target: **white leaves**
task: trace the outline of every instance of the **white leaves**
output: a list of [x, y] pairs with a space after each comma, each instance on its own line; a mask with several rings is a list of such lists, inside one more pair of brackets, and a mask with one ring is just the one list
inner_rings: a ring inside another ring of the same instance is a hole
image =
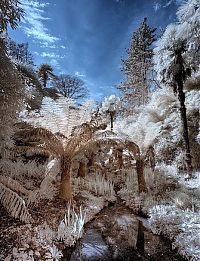
[[43, 225], [41, 225], [36, 228], [37, 234], [37, 239], [40, 244], [45, 246], [46, 245], [52, 245], [52, 244], [56, 237], [55, 232], [55, 231], [50, 228], [45, 222]]
[[74, 245], [75, 241], [81, 237], [83, 232], [83, 228], [85, 221], [85, 213], [83, 214], [81, 206], [79, 209], [79, 213], [76, 213], [73, 205], [71, 208], [71, 204], [68, 204], [67, 211], [67, 212], [64, 217], [64, 218], [60, 223], [58, 227], [57, 238], [58, 240], [62, 240], [67, 245]]
[[28, 251], [25, 251], [25, 249], [17, 249], [15, 246], [13, 249], [13, 254], [12, 252], [14, 259], [14, 260], [19, 261], [34, 261], [34, 254], [32, 250]]
[[186, 65], [194, 68], [199, 70], [199, 53], [198, 55], [200, 28], [200, 0], [188, 0], [183, 2], [177, 12], [177, 16], [180, 23], [176, 23], [168, 25], [164, 33], [160, 39], [155, 43], [156, 47], [154, 50], [155, 55], [154, 57], [155, 65], [155, 69], [157, 72], [157, 76], [159, 81], [165, 80], [165, 83], [168, 79], [167, 72], [170, 65], [173, 60], [173, 54], [172, 50], [175, 44], [180, 41], [186, 43], [186, 51], [183, 56]]
[[104, 176], [99, 174], [95, 174], [95, 175], [91, 177], [92, 176], [87, 177], [83, 180], [84, 179], [74, 179], [75, 185], [76, 187], [83, 186], [86, 190], [91, 192], [98, 196], [102, 196], [112, 199], [115, 197], [114, 185], [112, 181], [108, 180], [106, 180]]
[[196, 17], [199, 12], [200, 1], [198, 0], [191, 0], [183, 3], [179, 8], [177, 12], [177, 17], [180, 23], [185, 22], [185, 21], [190, 22], [190, 19], [192, 19], [192, 17]]
[[53, 244], [53, 246], [51, 247], [49, 247], [49, 253], [48, 251], [45, 255], [45, 260], [59, 261], [62, 257], [63, 255], [61, 251]]
[[150, 218], [149, 220], [152, 231], [157, 234], [161, 233], [173, 240], [173, 248], [176, 248], [180, 254], [184, 256], [189, 260], [200, 260], [200, 251], [199, 247], [200, 243], [199, 231], [200, 227], [200, 218], [199, 213], [195, 213], [190, 210], [182, 210], [178, 208], [173, 205], [155, 205], [150, 211]]
[[105, 99], [102, 104], [101, 111], [104, 112], [108, 111], [113, 112], [118, 111], [121, 107], [121, 103], [120, 98], [115, 96], [116, 95], [112, 95], [110, 96], [105, 98]]
[[87, 101], [81, 106], [75, 106], [74, 102], [64, 97], [60, 97], [55, 101], [49, 98], [45, 97], [43, 101], [42, 107], [39, 114], [35, 113], [24, 119], [38, 127], [48, 128], [51, 132], [55, 133], [59, 133], [64, 135], [68, 138], [70, 136], [74, 127], [90, 120], [91, 118], [91, 114], [93, 107], [93, 101]]

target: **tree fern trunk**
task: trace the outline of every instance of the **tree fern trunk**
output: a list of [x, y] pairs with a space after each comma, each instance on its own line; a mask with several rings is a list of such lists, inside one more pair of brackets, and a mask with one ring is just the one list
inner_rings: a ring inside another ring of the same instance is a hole
[[87, 172], [86, 163], [81, 161], [79, 165], [78, 173], [78, 177], [84, 178], [87, 174]]
[[139, 252], [144, 252], [144, 246], [145, 242], [144, 235], [144, 227], [142, 223], [143, 222], [139, 220], [138, 223], [138, 231], [137, 238], [136, 247]]
[[123, 169], [122, 168], [124, 164], [123, 163], [123, 149], [117, 149], [117, 153], [118, 167], [119, 169]]
[[185, 94], [183, 91], [183, 82], [181, 78], [179, 79], [177, 79], [177, 85], [178, 97], [180, 104], [180, 109], [181, 119], [183, 131], [183, 138], [185, 145], [186, 161], [186, 165], [189, 176], [191, 177], [192, 173], [192, 164], [190, 148], [189, 137], [188, 128], [186, 111], [185, 102]]
[[91, 153], [89, 157], [88, 156], [88, 161], [87, 166], [88, 172], [90, 172], [92, 167], [93, 165], [94, 167], [94, 155], [95, 157], [94, 153]]
[[72, 200], [72, 196], [71, 179], [70, 173], [71, 167], [71, 163], [68, 158], [67, 158], [63, 156], [62, 160], [61, 161], [61, 180], [59, 196], [60, 198], [66, 200], [64, 201], [68, 201]]
[[113, 126], [114, 116], [113, 112], [110, 113], [111, 123], [111, 131], [113, 131]]
[[139, 194], [144, 192], [145, 193], [147, 192], [147, 188], [144, 176], [144, 161], [141, 159], [137, 159], [136, 162], [136, 169], [138, 180], [138, 186]]

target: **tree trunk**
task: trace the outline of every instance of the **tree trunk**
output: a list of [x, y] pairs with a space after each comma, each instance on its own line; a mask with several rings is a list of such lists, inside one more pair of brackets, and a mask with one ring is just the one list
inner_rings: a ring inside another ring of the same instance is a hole
[[111, 131], [113, 131], [113, 126], [114, 116], [113, 112], [110, 112], [111, 122]]
[[136, 169], [138, 180], [138, 184], [139, 194], [141, 193], [145, 193], [147, 192], [147, 188], [144, 176], [144, 161], [141, 159], [137, 159], [136, 162]]
[[60, 198], [65, 200], [66, 201], [71, 201], [73, 197], [72, 195], [71, 180], [70, 171], [71, 167], [71, 163], [67, 158], [63, 156], [62, 160], [61, 161], [61, 180], [59, 196]]
[[189, 138], [187, 120], [185, 102], [185, 94], [183, 91], [183, 83], [188, 75], [189, 77], [191, 73], [188, 73], [184, 66], [184, 61], [182, 55], [182, 54], [185, 50], [185, 46], [182, 42], [177, 48], [175, 51], [174, 70], [174, 81], [176, 85], [177, 83], [177, 91], [178, 97], [180, 104], [180, 109], [181, 119], [183, 131], [183, 138], [185, 145], [186, 166], [189, 177], [193, 176], [192, 175], [192, 163], [190, 149]]
[[192, 160], [191, 156], [189, 139], [188, 128], [186, 111], [185, 102], [185, 94], [183, 91], [183, 82], [180, 76], [178, 80], [177, 78], [177, 85], [178, 97], [180, 104], [180, 109], [181, 119], [183, 131], [183, 139], [185, 144], [186, 160], [186, 165], [188, 174], [191, 178], [192, 172]]
[[136, 247], [139, 252], [144, 252], [144, 242], [145, 244], [144, 235], [144, 227], [142, 223], [143, 222], [139, 220], [138, 223], [138, 231], [137, 238]]
[[82, 161], [79, 163], [78, 176], [79, 177], [84, 178], [86, 176], [87, 172], [86, 163]]
[[90, 171], [92, 166], [94, 166], [94, 162], [95, 156], [94, 158], [95, 154], [91, 152], [90, 157], [89, 155], [88, 159], [87, 168], [89, 173]]
[[117, 153], [118, 167], [120, 169], [122, 169], [123, 165], [123, 149], [117, 149]]

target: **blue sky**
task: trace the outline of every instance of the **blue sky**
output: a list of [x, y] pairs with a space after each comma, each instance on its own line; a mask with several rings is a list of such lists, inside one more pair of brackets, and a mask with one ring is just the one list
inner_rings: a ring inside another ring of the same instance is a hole
[[26, 14], [18, 29], [10, 33], [12, 38], [18, 42], [28, 42], [30, 50], [34, 57], [35, 64], [48, 63], [52, 65], [57, 74], [64, 73], [76, 75], [83, 79], [86, 83], [90, 92], [90, 97], [98, 100], [105, 96], [107, 96], [117, 92], [115, 86], [119, 84], [123, 77], [120, 70], [121, 62], [121, 58], [125, 56], [133, 31], [137, 28], [142, 21], [144, 17], [148, 17], [149, 24], [153, 27], [157, 27], [159, 32], [159, 28], [164, 28], [170, 23], [175, 21], [175, 14], [178, 6], [182, 0], [79, 0], [48, 0], [42, 1], [22, 0]]

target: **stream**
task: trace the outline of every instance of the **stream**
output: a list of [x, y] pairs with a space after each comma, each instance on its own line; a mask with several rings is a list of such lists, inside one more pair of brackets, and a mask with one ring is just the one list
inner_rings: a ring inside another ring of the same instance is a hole
[[74, 247], [66, 248], [63, 252], [64, 256], [62, 260], [65, 261], [98, 261], [119, 260], [131, 261], [135, 260], [168, 261], [183, 261], [184, 259], [179, 256], [176, 252], [171, 249], [171, 244], [162, 237], [160, 236], [154, 235], [148, 227], [148, 220], [133, 214], [131, 210], [125, 206], [118, 203], [113, 204], [115, 205], [110, 205], [102, 210], [92, 221], [85, 225], [83, 237], [76, 243]]

